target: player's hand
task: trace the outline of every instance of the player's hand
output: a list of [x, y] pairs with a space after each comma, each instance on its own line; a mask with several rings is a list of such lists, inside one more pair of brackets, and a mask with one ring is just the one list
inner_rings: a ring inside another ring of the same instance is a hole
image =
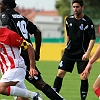
[[38, 75], [38, 71], [33, 68], [30, 68], [30, 69], [29, 73], [32, 78], [33, 78], [33, 77]]
[[82, 73], [82, 75], [86, 80], [88, 76], [89, 76], [91, 68], [92, 68], [92, 64], [88, 63], [85, 69]]
[[35, 60], [38, 61], [39, 61], [40, 57], [40, 52], [35, 51]]
[[82, 60], [87, 61], [89, 60], [89, 53], [86, 52], [82, 57]]

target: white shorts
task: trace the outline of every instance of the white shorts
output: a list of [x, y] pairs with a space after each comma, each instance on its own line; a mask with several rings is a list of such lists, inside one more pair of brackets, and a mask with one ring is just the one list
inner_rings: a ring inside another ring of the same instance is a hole
[[25, 77], [26, 73], [25, 69], [23, 68], [16, 68], [8, 70], [2, 75], [0, 82], [11, 82], [11, 81], [15, 82], [19, 81], [20, 82], [24, 82]]

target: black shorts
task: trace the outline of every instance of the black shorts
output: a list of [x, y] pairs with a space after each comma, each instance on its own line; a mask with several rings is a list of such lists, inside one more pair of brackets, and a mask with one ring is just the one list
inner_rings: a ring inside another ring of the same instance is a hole
[[72, 73], [75, 63], [76, 63], [78, 72], [79, 74], [83, 72], [88, 62], [89, 61], [84, 61], [82, 60], [82, 56], [73, 56], [75, 57], [71, 56], [70, 56], [65, 53], [64, 53], [60, 62], [59, 65], [58, 69], [60, 69], [64, 70], [68, 72], [71, 72]]
[[30, 66], [30, 62], [28, 56], [27, 51], [23, 51], [25, 52], [21, 52], [22, 57], [24, 58], [25, 64], [27, 67], [25, 79], [31, 83], [33, 84], [37, 81], [41, 79], [41, 74], [37, 67], [35, 65], [35, 68], [38, 72], [38, 76], [36, 76], [33, 78], [31, 78], [29, 74]]

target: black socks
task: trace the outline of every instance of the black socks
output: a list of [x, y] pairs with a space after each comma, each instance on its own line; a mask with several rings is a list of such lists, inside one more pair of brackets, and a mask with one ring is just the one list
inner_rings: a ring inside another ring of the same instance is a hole
[[80, 90], [81, 100], [85, 100], [87, 96], [88, 90], [88, 79], [86, 80], [81, 80], [81, 85]]
[[63, 78], [61, 78], [57, 76], [56, 77], [54, 83], [54, 84], [53, 88], [59, 93], [60, 90], [62, 85]]
[[63, 96], [62, 98], [58, 93], [53, 90], [53, 88], [52, 88], [47, 84], [43, 87], [42, 91], [46, 96], [52, 100], [63, 100]]

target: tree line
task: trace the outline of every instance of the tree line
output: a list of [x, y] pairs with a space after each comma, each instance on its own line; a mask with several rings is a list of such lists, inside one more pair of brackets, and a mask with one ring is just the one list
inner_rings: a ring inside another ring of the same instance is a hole
[[[84, 0], [84, 5], [85, 9], [82, 11], [92, 19], [99, 20], [100, 18], [100, 0]], [[69, 16], [70, 14], [71, 5], [70, 0], [57, 0], [55, 6], [59, 14], [64, 18], [65, 16]]]

